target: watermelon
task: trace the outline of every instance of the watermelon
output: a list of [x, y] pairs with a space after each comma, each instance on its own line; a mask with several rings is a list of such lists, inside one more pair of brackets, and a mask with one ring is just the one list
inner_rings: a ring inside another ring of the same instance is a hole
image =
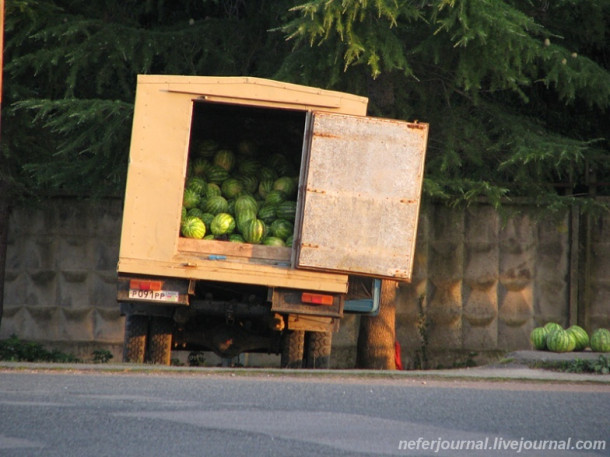
[[266, 223], [271, 224], [277, 217], [277, 209], [275, 205], [268, 205], [266, 204], [260, 208], [258, 212], [258, 218], [262, 220]]
[[193, 162], [191, 171], [193, 175], [198, 176], [204, 176], [207, 170], [210, 168], [211, 164], [208, 160], [199, 158], [201, 159], [197, 159]]
[[184, 237], [190, 238], [201, 239], [205, 236], [206, 229], [205, 225], [202, 220], [196, 217], [191, 217], [187, 216], [181, 225], [181, 231]]
[[181, 221], [185, 221], [184, 220], [186, 217], [188, 212], [186, 208], [183, 205], [181, 215]]
[[204, 194], [207, 184], [203, 178], [199, 176], [193, 176], [189, 178], [188, 178], [186, 182], [185, 187], [187, 189], [191, 189], [200, 194]]
[[215, 240], [215, 236], [213, 234], [209, 234], [204, 236], [203, 240]]
[[581, 327], [577, 325], [572, 325], [566, 330], [572, 334], [576, 342], [575, 350], [580, 351], [584, 350], [589, 344], [589, 337], [586, 331]]
[[553, 322], [549, 322], [544, 326], [549, 332], [556, 329], [563, 329], [563, 328], [560, 324]]
[[227, 199], [231, 199], [236, 197], [242, 192], [243, 188], [243, 183], [237, 179], [233, 178], [229, 178], [222, 182], [221, 189], [222, 193]]
[[220, 166], [216, 165], [212, 165], [206, 170], [205, 175], [208, 181], [213, 183], [217, 183], [217, 184], [221, 183], [229, 177], [228, 171], [224, 168]]
[[235, 228], [235, 220], [230, 214], [222, 212], [217, 214], [212, 221], [210, 225], [210, 229], [212, 233], [216, 236], [218, 236], [232, 233]]
[[233, 233], [231, 235], [230, 233], [228, 240], [231, 242], [242, 243], [246, 242], [245, 241], [242, 235], [237, 233]]
[[221, 195], [223, 194], [219, 185], [215, 183], [207, 183], [207, 184], [203, 192], [203, 195], [208, 198], [211, 197]]
[[548, 333], [546, 339], [546, 345], [549, 350], [553, 352], [570, 352], [575, 348], [576, 342], [572, 335], [564, 329], [559, 329], [555, 328]]
[[213, 163], [214, 165], [222, 168], [228, 172], [231, 171], [235, 163], [235, 157], [234, 153], [230, 150], [226, 149], [221, 150], [217, 151], [214, 157]]
[[204, 213], [200, 208], [194, 207], [196, 208], [192, 208], [187, 211], [187, 216], [194, 217], [196, 217], [203, 220], [203, 217]]
[[241, 214], [246, 212], [250, 213], [252, 212], [256, 215], [258, 208], [258, 204], [253, 196], [247, 195], [241, 195], [236, 198], [235, 205], [235, 213], [238, 218]]
[[271, 190], [267, 195], [265, 199], [265, 204], [278, 204], [286, 200], [287, 196], [283, 191], [279, 190]]
[[208, 213], [203, 213], [200, 217], [208, 229], [211, 223], [214, 218], [214, 214]]
[[215, 152], [219, 149], [219, 144], [215, 141], [210, 139], [206, 139], [201, 142], [197, 150], [198, 154], [202, 157], [206, 157], [210, 158], [214, 156]]
[[534, 328], [530, 334], [530, 341], [534, 349], [539, 350], [543, 350], [547, 349], [546, 346], [546, 338], [549, 332], [546, 328], [542, 327]]
[[265, 200], [268, 195], [273, 189], [273, 185], [274, 181], [271, 179], [263, 179], [259, 182], [258, 189], [258, 195]]
[[284, 241], [280, 238], [272, 236], [267, 236], [269, 237], [264, 238], [263, 243], [264, 245], [271, 246], [285, 246]]
[[296, 201], [286, 201], [279, 203], [276, 209], [277, 218], [281, 218], [293, 221], [295, 220], [296, 212]]
[[238, 179], [242, 182], [244, 191], [248, 193], [253, 194], [257, 191], [259, 182], [257, 177], [256, 176], [248, 175], [242, 175], [237, 177], [237, 180]]
[[228, 201], [228, 207], [226, 212], [232, 215], [233, 216], [235, 216], [234, 210], [235, 206], [235, 200], [233, 199], [229, 200]]
[[276, 153], [269, 156], [268, 161], [269, 166], [275, 170], [280, 175], [289, 174], [295, 170], [287, 156], [280, 153]]
[[204, 210], [206, 212], [216, 215], [220, 213], [226, 213], [228, 209], [228, 203], [226, 199], [221, 196], [214, 196], [207, 199]]
[[610, 352], [610, 330], [603, 328], [595, 330], [591, 335], [590, 340], [590, 346], [592, 351], [597, 352]]
[[262, 220], [254, 218], [250, 220], [246, 223], [242, 232], [244, 239], [247, 243], [252, 243], [256, 244], [260, 243], [263, 239], [266, 232], [266, 228], [265, 224]]
[[290, 247], [293, 246], [294, 240], [292, 235], [285, 240], [285, 245]]
[[271, 223], [270, 228], [270, 233], [274, 236], [279, 238], [285, 240], [294, 233], [294, 227], [293, 223], [285, 219], [277, 219]]
[[278, 176], [277, 172], [273, 169], [269, 167], [261, 167], [259, 171], [258, 176], [261, 180], [269, 180], [273, 181], [278, 178]]
[[284, 192], [288, 199], [296, 195], [297, 186], [297, 182], [294, 178], [283, 176], [274, 181], [273, 188], [275, 190], [279, 190]]
[[239, 161], [237, 165], [237, 168], [240, 173], [246, 176], [257, 176], [260, 168], [260, 164], [256, 159], [246, 158]]
[[183, 199], [183, 206], [188, 209], [196, 207], [199, 203], [201, 199], [200, 194], [194, 190], [188, 188], [184, 190]]
[[247, 156], [251, 156], [255, 154], [257, 150], [257, 146], [256, 145], [253, 141], [243, 140], [238, 143], [237, 148], [237, 149], [239, 153]]

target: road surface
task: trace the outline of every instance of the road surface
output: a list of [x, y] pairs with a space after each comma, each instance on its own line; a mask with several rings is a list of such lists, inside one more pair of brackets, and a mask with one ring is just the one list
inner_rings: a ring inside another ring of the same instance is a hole
[[59, 457], [78, 456], [146, 457], [275, 456], [533, 456], [610, 456], [610, 390], [607, 385], [393, 379], [362, 377], [335, 377], [283, 376], [277, 372], [256, 374], [205, 372], [176, 373], [5, 371], [0, 372], [0, 457], [29, 456]]

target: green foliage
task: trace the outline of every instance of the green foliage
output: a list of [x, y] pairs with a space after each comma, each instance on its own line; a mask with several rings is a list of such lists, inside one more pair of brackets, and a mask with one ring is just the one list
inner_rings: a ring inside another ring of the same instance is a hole
[[287, 46], [280, 34], [269, 34], [267, 30], [280, 24], [288, 1], [266, 2], [180, 0], [176, 1], [138, 2], [113, 0], [101, 3], [66, 0], [6, 0], [5, 101], [3, 105], [3, 140], [0, 158], [0, 177], [11, 182], [13, 195], [45, 196], [59, 192], [83, 196], [120, 194], [124, 188], [131, 122], [137, 73], [219, 75], [268, 74], [278, 66], [277, 60]]
[[35, 362], [49, 362], [72, 363], [81, 361], [72, 355], [63, 353], [56, 350], [48, 351], [39, 343], [25, 341], [21, 340], [15, 335], [11, 335], [7, 340], [0, 341], [0, 360], [16, 362], [18, 361]]
[[520, 0], [436, 0], [427, 2], [382, 0], [371, 2], [313, 0], [292, 9], [297, 16], [282, 29], [294, 42], [293, 54], [285, 60], [282, 74], [296, 75], [304, 83], [321, 83], [369, 96], [371, 114], [428, 122], [431, 126], [424, 187], [426, 196], [454, 205], [485, 199], [498, 208], [508, 198], [533, 197], [542, 208], [561, 212], [575, 203], [584, 211], [607, 211], [607, 207], [588, 196], [596, 194], [610, 194], [610, 187], [597, 187], [596, 182], [610, 182], [610, 144], [607, 127], [610, 123], [610, 61], [607, 54], [610, 23], [610, 2], [562, 0], [554, 2]]
[[110, 351], [106, 350], [94, 350], [92, 353], [92, 361], [95, 363], [107, 363], [113, 358], [113, 354]]
[[610, 374], [610, 361], [605, 355], [601, 355], [595, 360], [587, 360], [577, 359], [573, 361], [565, 362], [555, 368], [559, 370], [574, 373], [583, 373], [606, 374], [604, 375]]

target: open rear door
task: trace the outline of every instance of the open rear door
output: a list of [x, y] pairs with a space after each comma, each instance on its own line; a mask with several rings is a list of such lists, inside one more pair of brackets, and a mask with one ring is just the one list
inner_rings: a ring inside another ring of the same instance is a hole
[[299, 192], [299, 212], [296, 225], [300, 230], [297, 234], [294, 264], [298, 268], [352, 273], [407, 281], [411, 280], [428, 130], [428, 125], [385, 119], [314, 112], [308, 115], [303, 154], [302, 186]]

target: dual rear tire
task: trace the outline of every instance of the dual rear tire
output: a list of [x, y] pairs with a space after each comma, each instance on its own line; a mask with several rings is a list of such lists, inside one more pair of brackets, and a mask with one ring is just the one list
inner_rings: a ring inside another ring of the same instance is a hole
[[326, 369], [330, 368], [330, 360], [332, 340], [332, 332], [308, 332], [302, 331], [290, 330], [285, 333], [282, 343], [281, 362], [281, 368], [293, 368]]
[[130, 363], [148, 363], [170, 365], [171, 355], [173, 324], [173, 320], [166, 317], [135, 315], [131, 314], [126, 316], [123, 361]]

